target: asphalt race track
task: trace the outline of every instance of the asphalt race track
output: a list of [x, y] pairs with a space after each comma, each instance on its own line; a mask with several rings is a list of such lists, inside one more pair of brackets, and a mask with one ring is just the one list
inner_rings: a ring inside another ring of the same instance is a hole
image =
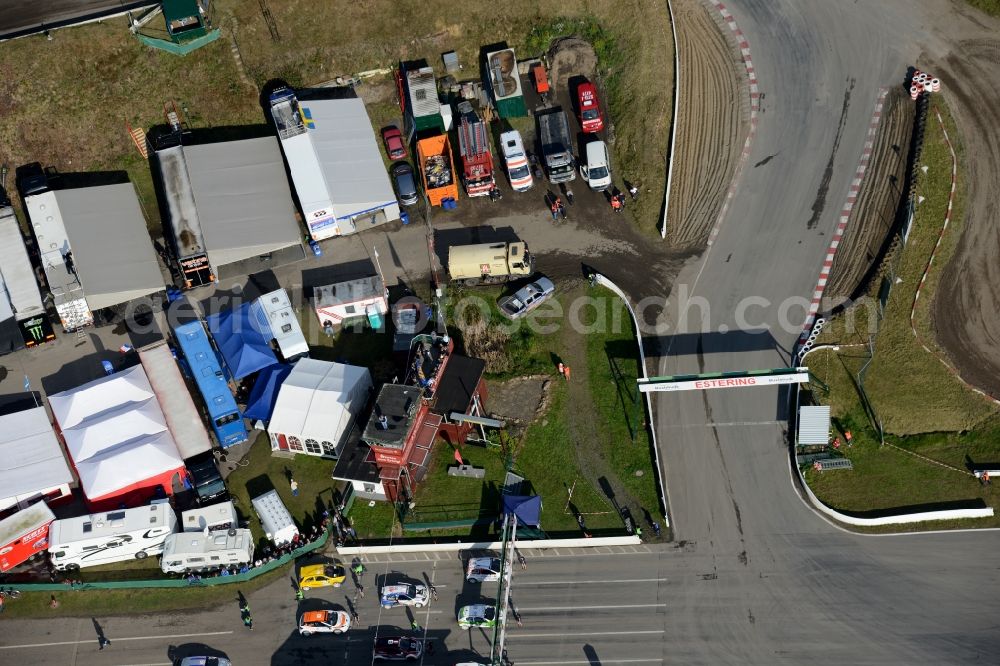
[[[839, 530], [806, 506], [795, 491], [786, 443], [787, 393], [771, 388], [660, 394], [656, 400], [657, 432], [665, 468], [674, 541], [666, 546], [531, 552], [527, 571], [516, 571], [512, 595], [525, 625], [509, 629], [508, 652], [516, 665], [679, 664], [983, 664], [1000, 662], [1000, 531], [863, 536]], [[753, 149], [719, 235], [708, 253], [692, 260], [676, 282], [664, 318], [673, 326], [660, 341], [662, 375], [786, 366], [863, 146], [865, 133], [880, 87], [900, 84], [906, 68], [922, 55], [942, 62], [949, 52], [949, 30], [975, 37], [976, 26], [953, 13], [949, 2], [793, 0], [736, 0], [726, 3], [749, 42], [764, 99]], [[180, 615], [99, 618], [112, 646], [100, 653], [91, 619], [2, 622], [0, 663], [158, 665], [206, 646], [227, 653], [237, 665], [369, 664], [373, 626], [409, 628], [405, 609], [378, 610], [374, 580], [365, 580], [368, 597], [360, 602], [361, 628], [341, 637], [294, 635], [296, 605], [288, 580], [251, 595], [256, 630], [244, 630], [236, 607]], [[370, 561], [370, 573], [433, 578], [442, 597], [414, 616], [439, 648], [427, 665], [476, 660], [488, 647], [486, 633], [459, 630], [454, 619], [458, 606], [478, 600], [480, 587], [464, 583], [459, 555], [420, 553]], [[312, 592], [306, 602], [345, 605], [354, 588]], [[681, 292], [700, 300], [708, 321], [695, 306], [681, 322]]]
[[[803, 504], [793, 487], [785, 434], [788, 394], [773, 387], [661, 394], [656, 405], [673, 529], [700, 569], [719, 578], [683, 588], [669, 598], [667, 660], [682, 663], [995, 663], [1000, 599], [982, 593], [998, 583], [998, 532], [879, 536], [855, 536], [831, 526]], [[726, 3], [749, 42], [763, 97], [756, 141], [720, 234], [708, 253], [684, 269], [671, 294], [670, 324], [680, 321], [682, 289], [706, 306], [707, 322], [696, 307], [661, 339], [661, 374], [787, 367], [810, 297], [865, 140], [865, 132], [880, 86], [898, 85], [922, 48], [947, 48], [947, 43], [927, 29], [935, 23], [933, 10], [922, 16], [906, 3], [860, 3], [789, 0], [743, 1]], [[665, 556], [663, 573], [669, 577], [677, 564]], [[935, 3], [935, 11], [947, 10], [946, 3]], [[744, 322], [736, 313], [743, 302]]]

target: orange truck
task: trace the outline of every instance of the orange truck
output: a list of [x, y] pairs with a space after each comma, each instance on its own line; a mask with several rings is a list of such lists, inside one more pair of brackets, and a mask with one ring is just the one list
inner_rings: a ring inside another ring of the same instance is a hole
[[447, 208], [453, 207], [458, 198], [458, 187], [450, 145], [447, 134], [442, 134], [422, 139], [417, 142], [417, 154], [425, 192], [428, 199], [433, 206], [441, 206]]

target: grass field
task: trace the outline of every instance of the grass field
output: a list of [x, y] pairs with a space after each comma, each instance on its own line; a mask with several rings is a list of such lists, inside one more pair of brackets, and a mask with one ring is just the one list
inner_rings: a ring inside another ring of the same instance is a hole
[[[251, 504], [251, 499], [272, 489], [276, 489], [282, 501], [301, 528], [308, 529], [320, 518], [325, 505], [330, 506], [334, 482], [331, 477], [334, 464], [331, 460], [301, 454], [288, 458], [272, 456], [269, 439], [261, 432], [239, 465], [227, 478], [227, 485], [240, 514], [250, 519], [250, 528], [258, 542], [263, 535], [259, 520]], [[288, 476], [289, 472], [299, 486], [300, 491], [298, 497], [293, 497]], [[251, 431], [252, 436], [259, 431]]]
[[[967, 472], [966, 462], [1000, 461], [1000, 415], [992, 405], [960, 383], [934, 355], [919, 344], [910, 327], [910, 314], [915, 292], [943, 222], [950, 186], [951, 160], [932, 109], [920, 164], [929, 167], [918, 183], [918, 193], [926, 198], [917, 208], [913, 229], [898, 264], [897, 277], [875, 340], [875, 356], [866, 375], [865, 389], [886, 431], [886, 445], [882, 447], [861, 406], [856, 383], [857, 373], [869, 358], [865, 345], [868, 316], [866, 305], [851, 313], [859, 326], [846, 326], [844, 314], [835, 318], [823, 332], [820, 343], [845, 345], [838, 350], [823, 350], [810, 354], [806, 361], [812, 373], [831, 388], [828, 396], [818, 392], [817, 400], [831, 406], [837, 429], [853, 431], [855, 446], [841, 451], [852, 459], [853, 471], [806, 472], [807, 481], [820, 499], [836, 509], [859, 513], [923, 506], [942, 508], [950, 503], [981, 500], [1000, 511], [1000, 499]], [[961, 234], [965, 201], [962, 150], [947, 108], [939, 107], [959, 159], [959, 184], [952, 221], [923, 288], [914, 321], [923, 341], [937, 352], [929, 311], [940, 276]], [[947, 525], [921, 524], [916, 529], [969, 526], [970, 521], [956, 521]], [[1000, 525], [1000, 517], [974, 522], [974, 526]]]
[[[638, 353], [626, 318], [626, 330], [615, 333], [600, 330], [583, 336], [561, 321], [558, 330], [536, 332], [524, 325], [506, 341], [506, 353], [512, 360], [500, 359], [501, 378], [531, 374], [552, 374], [548, 410], [528, 427], [516, 449], [513, 470], [525, 478], [543, 499], [542, 527], [549, 533], [579, 533], [575, 517], [568, 505], [570, 488], [574, 507], [585, 516], [588, 531], [619, 530], [623, 525], [596, 481], [602, 475], [612, 476], [640, 506], [654, 510], [658, 503], [650, 449], [644, 427], [640, 427], [632, 444], [632, 429], [641, 423], [643, 411], [633, 408]], [[505, 457], [500, 447], [465, 446], [461, 452], [466, 462], [486, 470], [483, 481], [447, 476], [447, 468], [455, 463], [453, 449], [439, 440], [426, 480], [415, 493], [415, 506], [407, 522], [442, 522], [475, 518], [496, 514], [505, 471]], [[391, 527], [394, 537], [403, 534], [388, 504], [357, 502], [350, 513], [361, 537], [385, 537]], [[406, 532], [407, 536], [486, 538], [490, 532], [486, 525], [470, 528], [447, 527], [420, 533]], [[586, 370], [569, 384], [554, 375], [555, 359], [569, 360], [579, 354], [578, 371]], [[560, 294], [558, 307], [567, 312], [572, 299], [593, 293], [580, 284]], [[590, 430], [581, 430], [581, 413], [591, 414], [596, 436], [588, 437]], [[476, 290], [485, 302], [492, 302], [499, 290]], [[555, 307], [533, 313], [545, 322]], [[617, 497], [624, 504], [629, 498]], [[604, 302], [616, 303], [616, 297]]]
[[[97, 617], [122, 614], [125, 608], [129, 614], [156, 613], [193, 609], [202, 610], [231, 603], [235, 619], [237, 611], [235, 602], [237, 590], [247, 594], [290, 575], [290, 567], [286, 566], [258, 577], [246, 583], [188, 588], [159, 588], [126, 590], [80, 590], [50, 593], [46, 592], [24, 593], [20, 599], [7, 602], [4, 617], [11, 618], [23, 617], [46, 618], [73, 617]], [[49, 608], [52, 595], [59, 601], [59, 607], [55, 609]]]
[[[655, 3], [618, 3], [611, 0], [596, 0], [577, 6], [551, 0], [513, 0], [502, 4], [456, 3], [433, 0], [417, 3], [315, 3], [306, 7], [296, 0], [269, 0], [265, 3], [219, 0], [213, 3], [222, 38], [183, 58], [145, 47], [127, 32], [125, 17], [53, 32], [52, 42], [39, 35], [3, 43], [4, 58], [0, 62], [0, 163], [13, 167], [37, 161], [66, 172], [125, 168], [139, 188], [154, 234], [160, 227], [147, 169], [127, 135], [126, 123], [146, 129], [164, 122], [163, 103], [174, 100], [193, 129], [264, 123], [258, 92], [242, 82], [230, 48], [234, 36], [247, 75], [256, 87], [280, 78], [295, 86], [309, 86], [363, 71], [392, 67], [401, 59], [425, 58], [442, 75], [441, 52], [456, 49], [469, 79], [478, 77], [478, 49], [505, 39], [523, 57], [539, 55], [547, 38], [575, 34], [593, 39], [597, 52], [606, 58], [599, 70], [609, 92], [608, 104], [616, 127], [615, 157], [622, 173], [638, 174], [651, 190], [650, 207], [662, 199], [664, 156], [669, 118], [672, 65], [669, 31], [664, 7]], [[373, 105], [372, 116], [377, 125], [392, 118], [392, 98]], [[269, 28], [260, 5], [267, 5], [275, 22]], [[392, 80], [387, 76], [370, 79], [362, 85], [378, 85]], [[644, 225], [652, 229], [655, 215], [643, 215]]]
[[1000, 0], [966, 0], [967, 3], [972, 6], [977, 8], [986, 13], [995, 16], [1000, 16]]
[[[929, 170], [919, 178], [918, 193], [926, 198], [917, 208], [914, 225], [897, 270], [898, 279], [892, 290], [875, 342], [875, 357], [866, 375], [866, 389], [886, 431], [898, 435], [908, 435], [928, 432], [969, 430], [996, 412], [994, 406], [958, 382], [935, 355], [926, 351], [915, 338], [910, 326], [910, 313], [916, 288], [932, 251], [944, 218], [950, 186], [951, 160], [933, 109], [940, 108], [960, 162], [960, 174], [952, 220], [922, 291], [914, 322], [923, 341], [936, 350], [930, 312], [940, 275], [953, 253], [963, 228], [966, 191], [961, 173], [963, 153], [954, 124], [946, 110], [937, 98], [932, 104], [921, 161]], [[847, 345], [867, 344], [867, 306], [862, 306], [852, 314], [858, 324], [853, 331], [845, 330], [844, 317], [836, 318], [820, 338], [820, 342]], [[841, 352], [841, 361], [856, 372], [864, 361], [864, 349], [855, 346]], [[835, 395], [832, 400], [852, 400]]]

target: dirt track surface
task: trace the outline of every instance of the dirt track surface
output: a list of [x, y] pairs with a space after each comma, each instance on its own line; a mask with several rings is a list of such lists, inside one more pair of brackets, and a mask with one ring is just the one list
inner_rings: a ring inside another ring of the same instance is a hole
[[953, 49], [944, 59], [927, 67], [940, 78], [963, 139], [968, 191], [966, 226], [956, 254], [944, 270], [934, 305], [933, 322], [938, 340], [964, 379], [995, 396], [1000, 394], [1000, 292], [997, 288], [1000, 280], [1000, 198], [1000, 50], [1000, 21], [975, 13], [975, 21], [995, 37], [954, 42]]
[[907, 158], [915, 111], [914, 103], [905, 95], [900, 87], [894, 87], [887, 95], [880, 125], [876, 135], [869, 164], [847, 227], [834, 260], [825, 294], [828, 299], [851, 298], [878, 257], [893, 224], [905, 181]]
[[681, 67], [681, 81], [676, 150], [667, 234], [674, 247], [692, 247], [704, 244], [715, 221], [736, 167], [748, 128], [749, 108], [742, 63], [732, 43], [730, 31], [719, 26], [716, 21], [717, 12], [711, 13], [702, 4], [692, 0], [675, 2], [674, 10]]

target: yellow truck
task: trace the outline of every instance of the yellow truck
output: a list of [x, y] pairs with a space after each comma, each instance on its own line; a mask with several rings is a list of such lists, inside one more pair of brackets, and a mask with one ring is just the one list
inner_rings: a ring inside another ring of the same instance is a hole
[[455, 246], [449, 247], [448, 260], [448, 268], [450, 279], [470, 286], [501, 283], [511, 280], [529, 276], [534, 273], [534, 257], [524, 242], [501, 242]]

